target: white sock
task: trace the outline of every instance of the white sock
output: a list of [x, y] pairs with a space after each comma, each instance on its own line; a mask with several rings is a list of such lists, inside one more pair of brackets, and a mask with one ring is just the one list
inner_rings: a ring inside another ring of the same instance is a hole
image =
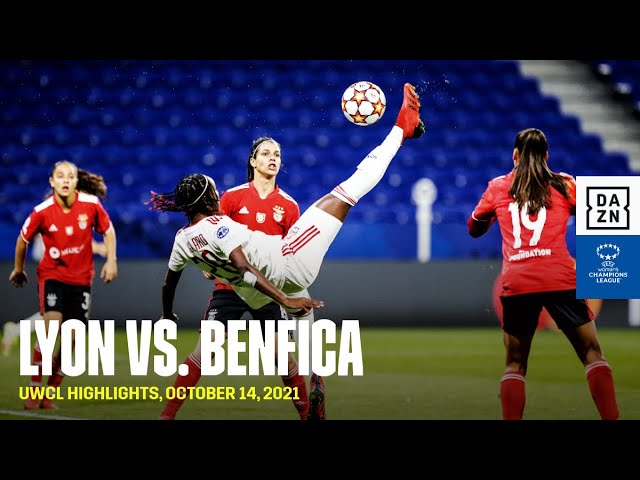
[[30, 320], [30, 326], [31, 332], [35, 332], [35, 321], [38, 320], [43, 320], [43, 318], [39, 311], [36, 312], [23, 320]]
[[358, 166], [355, 173], [349, 178], [333, 189], [332, 194], [353, 207], [360, 198], [361, 198], [377, 185], [384, 175], [391, 161], [394, 157], [402, 144], [403, 136], [403, 129], [395, 125], [382, 143], [369, 153], [367, 156]]
[[2, 343], [6, 348], [10, 347], [19, 336], [19, 324], [14, 322], [5, 322], [3, 329], [3, 334]]

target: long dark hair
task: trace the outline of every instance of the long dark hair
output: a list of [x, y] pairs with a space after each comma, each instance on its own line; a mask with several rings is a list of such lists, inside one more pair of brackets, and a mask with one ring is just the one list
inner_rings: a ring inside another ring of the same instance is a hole
[[[62, 160], [55, 163], [52, 168], [50, 174], [52, 178], [55, 171], [58, 166], [65, 163], [71, 165], [76, 170], [78, 182], [77, 183], [77, 190], [93, 195], [97, 196], [103, 200], [106, 200], [107, 191], [107, 187], [103, 177], [97, 174], [78, 168], [73, 162], [66, 160]], [[53, 194], [52, 189], [47, 196]]]
[[151, 192], [151, 199], [144, 204], [151, 205], [150, 210], [184, 212], [186, 216], [191, 217], [198, 213], [208, 216], [219, 212], [219, 199], [215, 183], [212, 178], [206, 175], [197, 173], [199, 174], [189, 174], [181, 178], [172, 192], [162, 193]]
[[542, 207], [548, 208], [552, 206], [550, 186], [559, 191], [567, 199], [569, 195], [568, 187], [563, 177], [551, 171], [547, 164], [546, 159], [548, 144], [545, 134], [541, 130], [534, 128], [529, 128], [521, 131], [516, 135], [514, 146], [519, 152], [519, 159], [514, 170], [515, 174], [509, 191], [510, 195], [517, 201], [520, 210], [528, 203], [528, 213], [535, 216]]
[[258, 148], [262, 143], [267, 141], [272, 142], [280, 147], [280, 144], [276, 140], [271, 137], [261, 136], [253, 141], [251, 148], [249, 157], [247, 163], [247, 178], [249, 183], [254, 179], [254, 168], [251, 164], [251, 160], [254, 159]]

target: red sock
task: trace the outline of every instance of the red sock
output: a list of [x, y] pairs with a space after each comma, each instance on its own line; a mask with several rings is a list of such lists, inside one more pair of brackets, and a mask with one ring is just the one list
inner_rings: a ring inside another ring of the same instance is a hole
[[[183, 363], [189, 367], [189, 373], [185, 376], [177, 376], [173, 386], [176, 389], [183, 386], [184, 388], [196, 386], [201, 377], [201, 368], [199, 359], [195, 359], [191, 354]], [[185, 398], [174, 398], [167, 401], [163, 410], [161, 416], [173, 419], [185, 401]]]
[[293, 388], [297, 387], [298, 391], [298, 399], [293, 399], [293, 404], [302, 420], [306, 420], [309, 408], [309, 401], [305, 378], [301, 375], [299, 373], [298, 365], [296, 364], [291, 370], [287, 376], [282, 376], [283, 384], [286, 386]]
[[605, 420], [616, 420], [620, 417], [615, 393], [614, 382], [611, 369], [607, 361], [602, 360], [592, 363], [586, 366], [586, 374], [590, 392], [602, 419]]
[[525, 385], [526, 381], [523, 375], [514, 371], [505, 371], [501, 379], [500, 394], [503, 416], [503, 420], [522, 420], [526, 397], [525, 392]]
[[34, 386], [40, 385], [42, 380], [42, 356], [39, 345], [37, 342], [34, 347], [32, 361], [33, 365], [37, 366], [38, 372], [37, 374], [31, 377], [31, 385]]
[[61, 351], [59, 350], [53, 359], [52, 366], [52, 374], [49, 378], [47, 382], [48, 386], [59, 387], [63, 380], [64, 376], [61, 370]]

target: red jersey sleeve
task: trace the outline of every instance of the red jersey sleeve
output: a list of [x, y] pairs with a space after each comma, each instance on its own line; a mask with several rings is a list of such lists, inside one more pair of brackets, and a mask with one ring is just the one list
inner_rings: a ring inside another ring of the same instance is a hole
[[490, 184], [483, 194], [481, 198], [473, 211], [472, 215], [476, 220], [480, 220], [487, 221], [495, 217], [495, 210], [494, 197]]
[[41, 212], [34, 209], [29, 216], [25, 221], [21, 229], [20, 234], [27, 243], [31, 243], [38, 232], [42, 221], [43, 216]]
[[109, 216], [99, 199], [96, 204], [95, 231], [100, 234], [104, 234], [108, 231], [111, 226], [111, 221]]
[[478, 237], [484, 234], [489, 229], [496, 219], [496, 214], [494, 200], [494, 196], [491, 190], [491, 184], [489, 184], [478, 203], [474, 209], [468, 220], [468, 230], [470, 235], [474, 237]]
[[235, 207], [234, 207], [232, 199], [233, 196], [226, 193], [225, 191], [220, 198], [220, 209], [222, 213], [231, 217]]
[[577, 191], [576, 183], [574, 177], [566, 173], [562, 172], [558, 174], [564, 178], [568, 186], [568, 191], [569, 195], [568, 199], [570, 210], [571, 215], [576, 216], [576, 189]]

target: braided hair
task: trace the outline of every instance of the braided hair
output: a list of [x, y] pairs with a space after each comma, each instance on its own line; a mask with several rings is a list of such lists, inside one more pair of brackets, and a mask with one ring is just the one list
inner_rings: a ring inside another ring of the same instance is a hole
[[149, 210], [180, 212], [184, 212], [186, 216], [191, 217], [198, 213], [208, 216], [219, 212], [219, 198], [215, 183], [213, 179], [205, 174], [189, 174], [181, 178], [172, 192], [162, 193], [151, 192], [151, 199], [144, 204], [151, 205]]
[[562, 176], [551, 171], [547, 165], [546, 158], [548, 147], [546, 136], [540, 129], [530, 128], [518, 132], [513, 146], [519, 151], [519, 158], [509, 193], [517, 202], [520, 210], [528, 203], [528, 213], [535, 216], [543, 206], [548, 209], [551, 205], [551, 194], [549, 187], [553, 187], [567, 199], [569, 195], [568, 187], [565, 180]]
[[253, 141], [251, 148], [250, 153], [247, 164], [247, 174], [248, 182], [251, 182], [254, 178], [254, 168], [251, 164], [251, 160], [255, 158], [258, 148], [262, 143], [267, 142], [271, 142], [280, 147], [280, 144], [274, 139], [270, 137], [265, 136], [261, 136]]

